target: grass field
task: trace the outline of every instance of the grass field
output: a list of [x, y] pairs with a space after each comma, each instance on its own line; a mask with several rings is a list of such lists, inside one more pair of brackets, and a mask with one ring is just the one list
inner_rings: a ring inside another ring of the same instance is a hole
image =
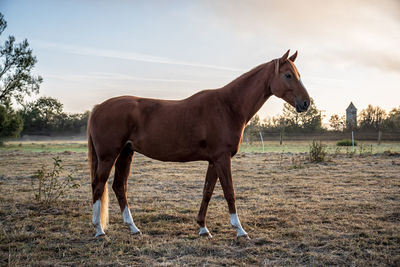
[[[32, 152], [62, 152], [66, 151], [75, 152], [87, 152], [87, 146], [86, 141], [44, 141], [40, 142], [18, 141], [13, 141], [9, 142], [6, 142], [3, 147], [0, 147], [0, 151], [4, 150]], [[287, 152], [294, 153], [304, 153], [309, 151], [309, 147], [312, 141], [287, 141], [280, 145], [279, 142], [273, 141], [266, 141], [264, 144], [264, 152], [269, 153], [267, 152], [283, 153]], [[382, 153], [386, 151], [390, 151], [400, 153], [400, 142], [383, 142], [378, 145], [377, 142], [371, 142], [366, 141], [362, 142], [358, 142], [358, 146], [355, 147], [355, 154], [364, 153]], [[330, 153], [348, 153], [352, 152], [352, 147], [337, 147], [335, 141], [321, 141], [322, 144], [326, 145], [326, 150]], [[252, 143], [241, 143], [240, 152], [263, 152], [262, 142], [254, 142]]]
[[[317, 266], [336, 265], [353, 266], [400, 265], [400, 156], [395, 153], [379, 153], [388, 150], [398, 152], [399, 144], [383, 144], [380, 149], [373, 146], [373, 154], [358, 152], [354, 154], [332, 150], [324, 163], [310, 163], [305, 159], [309, 143], [294, 143], [285, 150], [271, 146], [267, 153], [253, 153], [258, 144], [243, 148], [233, 161], [233, 172], [239, 217], [252, 240], [236, 239], [234, 229], [230, 228], [227, 205], [220, 186], [216, 187], [207, 216], [209, 229], [213, 235], [212, 239], [198, 237], [198, 227], [195, 221], [201, 199], [204, 179], [207, 165], [204, 161], [181, 164], [155, 161], [138, 154], [134, 158], [128, 188], [128, 199], [135, 222], [144, 234], [140, 236], [131, 236], [127, 227], [123, 225], [117, 202], [111, 189], [113, 176], [109, 178], [110, 196], [110, 224], [104, 238], [95, 239], [91, 219], [92, 214], [90, 186], [85, 143], [65, 143], [9, 144], [0, 149], [0, 265], [20, 266], [29, 265], [53, 266], [87, 265], [118, 265], [165, 266], [188, 265], [196, 266], [247, 265], [312, 265]], [[50, 167], [54, 156], [60, 157], [66, 170], [74, 172], [74, 176], [81, 186], [68, 192], [60, 201], [50, 205], [43, 205], [34, 200], [35, 188], [32, 184], [32, 174], [43, 165]]]

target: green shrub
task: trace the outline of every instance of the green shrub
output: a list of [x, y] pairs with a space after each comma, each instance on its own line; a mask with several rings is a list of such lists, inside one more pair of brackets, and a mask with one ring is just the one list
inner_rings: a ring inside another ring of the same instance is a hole
[[309, 158], [311, 162], [323, 162], [325, 161], [325, 157], [327, 153], [326, 150], [326, 145], [324, 145], [320, 142], [313, 141], [309, 149]]
[[[352, 140], [348, 139], [343, 139], [345, 140], [341, 140], [336, 143], [337, 146], [352, 146]], [[354, 145], [357, 146], [357, 141], [354, 141]]]
[[63, 195], [70, 189], [79, 187], [81, 185], [75, 181], [77, 179], [73, 178], [73, 173], [68, 173], [65, 178], [60, 177], [63, 171], [62, 161], [59, 157], [53, 158], [53, 168], [49, 171], [46, 170], [45, 166], [38, 170], [36, 172], [33, 176], [32, 185], [36, 191], [34, 195], [36, 201], [44, 203], [49, 204], [59, 199]]

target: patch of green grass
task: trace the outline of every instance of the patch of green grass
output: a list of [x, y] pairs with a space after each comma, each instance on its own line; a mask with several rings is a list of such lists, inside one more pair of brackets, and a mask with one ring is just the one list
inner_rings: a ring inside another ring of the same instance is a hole
[[3, 150], [17, 151], [32, 152], [66, 152], [64, 151], [73, 152], [87, 152], [87, 146], [86, 141], [82, 141], [70, 142], [66, 141], [54, 142], [19, 142], [13, 141], [11, 142], [5, 142], [1, 148], [0, 146], [0, 151]]
[[[281, 153], [283, 152], [288, 153], [308, 153], [312, 141], [287, 141], [282, 144], [284, 145], [279, 145], [279, 140], [277, 141], [264, 141], [264, 153]], [[393, 152], [400, 152], [400, 142], [382, 142], [379, 146], [377, 142], [366, 141], [364, 142], [359, 142], [360, 148], [356, 147], [355, 149], [355, 153], [359, 153], [361, 148], [363, 154], [366, 147], [374, 154], [380, 154], [384, 152], [389, 150]], [[343, 147], [337, 146], [335, 141], [323, 141], [326, 146], [326, 152], [329, 154], [344, 154], [352, 147]], [[253, 142], [252, 144], [243, 142], [240, 148], [239, 153], [255, 153], [253, 152], [262, 153], [262, 142]]]
[[[87, 152], [87, 144], [85, 140], [80, 141], [50, 141], [30, 142], [12, 141], [4, 142], [4, 146], [0, 147], [0, 151], [11, 151], [34, 152]], [[308, 153], [310, 145], [313, 141], [287, 141], [280, 145], [279, 141], [264, 141], [264, 153]], [[368, 146], [370, 151], [372, 148], [373, 154], [379, 154], [385, 151], [389, 151], [400, 153], [400, 142], [383, 142], [379, 145], [375, 142], [359, 142], [360, 145]], [[243, 142], [238, 153], [262, 153], [262, 142], [257, 142], [249, 143]], [[337, 147], [335, 141], [323, 141], [326, 146], [326, 150], [328, 154], [339, 154], [341, 153], [346, 154], [346, 147]], [[358, 148], [357, 147], [355, 153], [359, 153]]]

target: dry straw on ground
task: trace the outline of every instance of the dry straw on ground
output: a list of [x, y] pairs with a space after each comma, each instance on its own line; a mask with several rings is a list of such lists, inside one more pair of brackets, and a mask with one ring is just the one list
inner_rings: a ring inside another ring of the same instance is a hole
[[[94, 230], [91, 224], [91, 203], [90, 182], [85, 153], [37, 153], [0, 151], [0, 265], [149, 265], [297, 265], [400, 265], [400, 157], [385, 155], [356, 156], [337, 155], [325, 163], [298, 162], [300, 157], [305, 159], [307, 155], [270, 153], [266, 154], [239, 154], [233, 161], [233, 170], [239, 216], [245, 229], [249, 234], [252, 240], [236, 240], [234, 230], [229, 227], [227, 204], [218, 185], [212, 198], [207, 218], [209, 228], [214, 237], [210, 239], [198, 238], [197, 234], [199, 229], [195, 221], [201, 198], [203, 183], [207, 165], [203, 161], [183, 164], [157, 162], [135, 154], [128, 190], [128, 198], [135, 222], [143, 232], [143, 236], [130, 236], [127, 227], [123, 225], [116, 198], [110, 195], [110, 225], [105, 238], [94, 239]], [[63, 197], [63, 201], [49, 207], [34, 202], [30, 176], [44, 163], [51, 164], [51, 158], [57, 155], [61, 156], [65, 168], [78, 169], [77, 177], [82, 186]]]

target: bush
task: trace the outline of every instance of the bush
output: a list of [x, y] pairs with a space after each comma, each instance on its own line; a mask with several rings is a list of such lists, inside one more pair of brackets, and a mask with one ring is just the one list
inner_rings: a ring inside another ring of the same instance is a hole
[[63, 195], [70, 189], [80, 187], [79, 183], [77, 183], [73, 177], [73, 173], [69, 173], [65, 178], [61, 178], [60, 176], [63, 170], [62, 161], [59, 157], [55, 157], [51, 171], [46, 170], [45, 166], [38, 170], [37, 170], [35, 175], [33, 175], [32, 185], [35, 187], [36, 182], [37, 183], [37, 187], [35, 195], [35, 201], [42, 202], [48, 204], [57, 200]]
[[0, 138], [17, 137], [18, 137], [21, 131], [22, 131], [23, 123], [22, 117], [16, 112], [9, 107], [8, 106], [0, 105]]
[[309, 149], [309, 158], [311, 162], [321, 162], [325, 161], [326, 151], [326, 145], [324, 145], [320, 142], [313, 141]]
[[[352, 140], [348, 139], [343, 139], [345, 140], [341, 140], [336, 143], [337, 146], [352, 146]], [[354, 145], [357, 146], [357, 142], [358, 141], [354, 140]]]

